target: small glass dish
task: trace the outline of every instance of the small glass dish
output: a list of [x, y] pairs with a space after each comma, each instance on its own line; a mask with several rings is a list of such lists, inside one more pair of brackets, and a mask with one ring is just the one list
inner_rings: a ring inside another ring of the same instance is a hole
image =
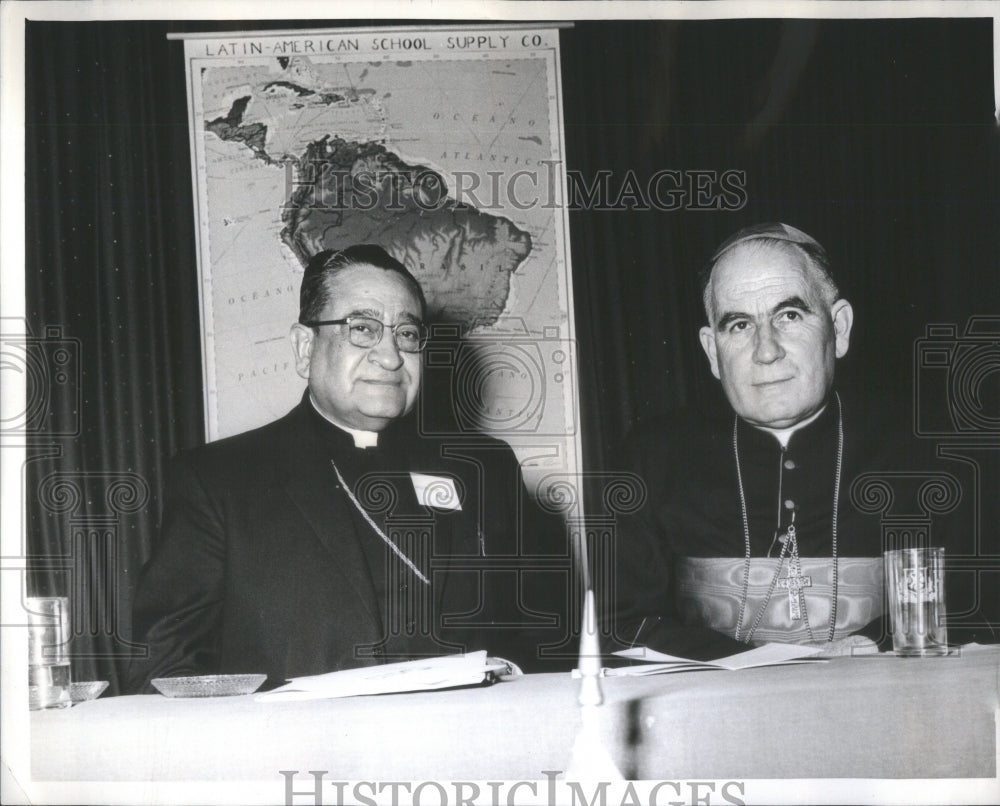
[[267, 678], [266, 674], [240, 674], [236, 675], [214, 675], [152, 679], [151, 684], [166, 697], [179, 698], [214, 697], [246, 695], [255, 692]]
[[109, 685], [108, 681], [83, 681], [71, 683], [70, 690], [70, 695], [71, 699], [74, 704], [95, 699], [99, 697], [106, 689]]

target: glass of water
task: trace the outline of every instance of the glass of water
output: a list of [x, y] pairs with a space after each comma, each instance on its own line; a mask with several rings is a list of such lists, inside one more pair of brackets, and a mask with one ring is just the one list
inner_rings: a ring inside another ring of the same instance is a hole
[[71, 629], [68, 597], [27, 597], [24, 604], [28, 612], [29, 642], [29, 706], [31, 710], [68, 707], [72, 704], [70, 659], [68, 649]]

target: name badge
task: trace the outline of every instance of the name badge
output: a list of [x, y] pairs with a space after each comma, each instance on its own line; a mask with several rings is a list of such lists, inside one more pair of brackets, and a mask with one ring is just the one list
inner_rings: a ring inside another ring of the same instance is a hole
[[421, 505], [438, 509], [455, 510], [462, 510], [461, 501], [453, 479], [449, 477], [431, 475], [411, 472], [411, 476], [418, 501]]

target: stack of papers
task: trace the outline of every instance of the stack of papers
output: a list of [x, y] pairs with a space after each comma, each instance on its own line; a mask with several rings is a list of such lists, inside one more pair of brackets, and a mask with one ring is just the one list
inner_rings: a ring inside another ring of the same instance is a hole
[[256, 701], [286, 701], [320, 699], [441, 689], [493, 682], [497, 676], [510, 671], [509, 663], [487, 657], [485, 650], [473, 653], [434, 657], [410, 661], [351, 669], [312, 676], [295, 678], [279, 688], [257, 695]]
[[793, 644], [769, 643], [745, 652], [709, 662], [699, 661], [667, 655], [644, 647], [631, 648], [614, 653], [618, 657], [644, 662], [640, 665], [603, 669], [603, 674], [607, 676], [641, 676], [699, 670], [735, 670], [768, 666], [820, 662], [826, 659], [811, 657], [821, 652], [821, 648]]

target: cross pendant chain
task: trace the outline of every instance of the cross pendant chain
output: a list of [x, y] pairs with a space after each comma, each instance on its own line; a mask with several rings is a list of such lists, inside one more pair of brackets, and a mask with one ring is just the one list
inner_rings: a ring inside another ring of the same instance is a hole
[[804, 588], [812, 586], [811, 576], [802, 576], [798, 559], [794, 524], [790, 524], [785, 538], [790, 545], [791, 549], [789, 560], [788, 576], [778, 580], [778, 586], [788, 591], [789, 616], [791, 620], [802, 620], [802, 592]]

